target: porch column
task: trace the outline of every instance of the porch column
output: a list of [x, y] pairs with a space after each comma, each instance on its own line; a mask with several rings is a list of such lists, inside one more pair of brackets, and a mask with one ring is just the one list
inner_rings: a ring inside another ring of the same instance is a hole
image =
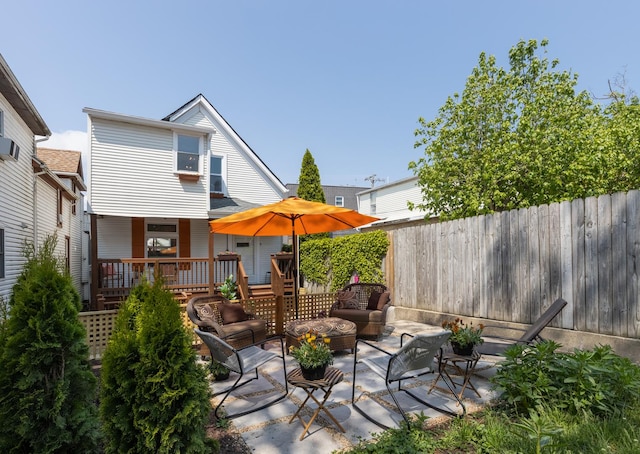
[[214, 255], [214, 233], [209, 232], [208, 250], [209, 266], [208, 272], [209, 276], [208, 279], [209, 291], [209, 295], [213, 295], [215, 291], [214, 272], [214, 266], [215, 262]]

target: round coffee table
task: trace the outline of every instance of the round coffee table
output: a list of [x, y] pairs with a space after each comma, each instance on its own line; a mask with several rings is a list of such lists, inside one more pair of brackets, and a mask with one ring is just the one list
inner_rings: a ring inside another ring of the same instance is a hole
[[336, 351], [348, 349], [353, 353], [355, 347], [356, 331], [356, 324], [350, 321], [335, 317], [329, 317], [307, 320], [295, 320], [288, 322], [285, 328], [285, 333], [287, 352], [290, 346], [299, 347], [299, 342], [298, 338], [311, 331], [315, 331], [320, 335], [325, 335], [331, 339], [329, 346], [332, 351]]

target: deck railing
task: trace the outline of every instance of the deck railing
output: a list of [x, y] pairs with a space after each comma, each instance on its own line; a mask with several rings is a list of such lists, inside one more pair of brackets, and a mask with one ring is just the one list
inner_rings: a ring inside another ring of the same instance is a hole
[[[155, 258], [151, 259], [131, 258], [122, 259], [97, 259], [97, 279], [96, 294], [101, 296], [96, 298], [96, 304], [92, 305], [92, 309], [104, 309], [128, 296], [132, 288], [145, 279], [150, 283], [161, 276], [166, 287], [176, 294], [185, 293], [209, 293], [209, 258]], [[219, 256], [214, 259], [213, 274], [213, 287], [219, 287], [229, 275], [238, 276], [239, 256]], [[107, 306], [103, 306], [101, 301], [105, 302]]]

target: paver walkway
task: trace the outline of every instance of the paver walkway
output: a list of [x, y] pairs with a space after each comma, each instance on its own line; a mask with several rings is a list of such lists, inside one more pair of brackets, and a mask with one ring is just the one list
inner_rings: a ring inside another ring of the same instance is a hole
[[[370, 439], [373, 432], [381, 432], [381, 428], [367, 420], [351, 407], [351, 397], [354, 355], [346, 351], [335, 354], [333, 367], [339, 368], [344, 374], [344, 380], [335, 386], [326, 406], [345, 429], [345, 433], [341, 433], [332, 422], [321, 413], [314, 422], [304, 440], [298, 440], [304, 428], [296, 420], [289, 422], [306, 396], [303, 390], [290, 387], [288, 397], [268, 408], [231, 420], [231, 424], [238, 430], [249, 447], [260, 454], [301, 453], [328, 453], [353, 446], [361, 439]], [[369, 393], [358, 400], [359, 406], [388, 426], [394, 427], [403, 418], [389, 403], [391, 399], [382, 380], [364, 366], [359, 365], [357, 377], [356, 399], [364, 387]], [[237, 391], [234, 398], [228, 398], [224, 405], [233, 406], [233, 413], [238, 408], [256, 405], [266, 398], [274, 387], [284, 390], [284, 375], [274, 360], [272, 368], [263, 368], [259, 379]], [[480, 398], [470, 389], [466, 390], [463, 397], [468, 411], [480, 408], [495, 397], [487, 378], [494, 373], [497, 358], [482, 357], [477, 366], [477, 374], [472, 379], [481, 396]], [[396, 319], [389, 328], [380, 342], [382, 348], [392, 352], [400, 346], [400, 334], [404, 332], [416, 333], [442, 329], [433, 326]], [[439, 384], [433, 392], [427, 396], [427, 401], [439, 406], [447, 406], [455, 410], [455, 401], [447, 390]], [[421, 412], [433, 418], [441, 418], [445, 416], [407, 397], [402, 393], [397, 393], [404, 407], [417, 415]], [[425, 376], [424, 390], [425, 395], [436, 375], [429, 374]], [[298, 366], [296, 361], [288, 354], [287, 359], [287, 373]], [[211, 388], [218, 391], [227, 382], [216, 382]], [[312, 409], [303, 409], [305, 420], [311, 416]], [[367, 354], [365, 345], [361, 344], [362, 350], [357, 355]], [[229, 380], [235, 380], [233, 374]]]

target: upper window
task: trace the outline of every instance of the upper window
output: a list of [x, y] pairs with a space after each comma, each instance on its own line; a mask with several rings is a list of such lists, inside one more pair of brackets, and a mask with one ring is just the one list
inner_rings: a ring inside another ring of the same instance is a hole
[[200, 137], [183, 135], [177, 134], [177, 165], [176, 167], [178, 172], [183, 172], [200, 173]]
[[210, 193], [223, 193], [223, 186], [222, 167], [223, 161], [222, 157], [212, 155], [210, 161]]
[[344, 197], [342, 196], [335, 196], [335, 206], [340, 207], [344, 207]]
[[1, 109], [0, 111], [0, 137], [3, 137], [4, 135], [4, 113]]

